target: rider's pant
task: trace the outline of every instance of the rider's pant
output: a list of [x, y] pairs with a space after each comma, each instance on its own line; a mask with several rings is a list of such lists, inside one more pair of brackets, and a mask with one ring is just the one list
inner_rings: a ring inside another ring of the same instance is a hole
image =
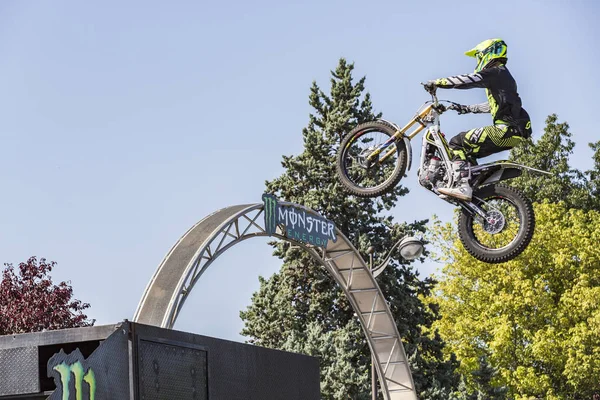
[[453, 152], [453, 161], [482, 158], [501, 151], [508, 150], [514, 147], [523, 140], [516, 128], [501, 124], [494, 125], [473, 129], [466, 132], [462, 132], [455, 136], [450, 140], [449, 145]]

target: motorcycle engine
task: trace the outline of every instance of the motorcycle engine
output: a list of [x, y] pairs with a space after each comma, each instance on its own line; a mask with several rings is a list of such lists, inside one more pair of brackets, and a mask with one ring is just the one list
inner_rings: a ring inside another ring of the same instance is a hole
[[426, 188], [430, 190], [434, 188], [440, 187], [445, 185], [444, 179], [446, 174], [446, 167], [442, 159], [433, 153], [428, 153], [423, 164], [423, 169], [419, 171], [419, 183]]

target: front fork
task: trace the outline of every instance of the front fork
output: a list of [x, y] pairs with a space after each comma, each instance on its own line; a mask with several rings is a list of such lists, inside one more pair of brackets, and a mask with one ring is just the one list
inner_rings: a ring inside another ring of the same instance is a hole
[[[402, 128], [397, 130], [395, 134], [391, 136], [388, 140], [380, 145], [371, 153], [366, 158], [368, 164], [371, 164], [376, 161], [380, 163], [384, 161], [394, 153], [397, 150], [393, 147], [387, 151], [380, 157], [379, 156], [384, 150], [391, 146], [404, 137], [410, 140], [423, 130], [427, 126], [422, 119], [429, 114], [432, 108], [432, 105], [428, 105], [408, 123]], [[408, 130], [411, 127], [416, 124], [419, 124], [412, 132], [405, 134]]]

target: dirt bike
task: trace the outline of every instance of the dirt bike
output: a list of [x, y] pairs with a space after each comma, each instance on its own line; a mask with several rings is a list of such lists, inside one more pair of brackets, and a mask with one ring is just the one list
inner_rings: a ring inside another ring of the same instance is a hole
[[[520, 176], [525, 169], [546, 174], [550, 173], [505, 160], [478, 165], [474, 159], [469, 162], [469, 182], [473, 189], [472, 201], [464, 201], [441, 194], [437, 189], [453, 185], [452, 154], [445, 136], [440, 130], [440, 115], [449, 110], [460, 110], [460, 105], [444, 100], [438, 100], [435, 89], [429, 91], [433, 99], [425, 103], [410, 122], [403, 127], [382, 119], [358, 125], [344, 137], [338, 149], [336, 166], [338, 179], [349, 192], [360, 197], [375, 197], [391, 192], [412, 165], [412, 152], [410, 140], [424, 130], [420, 164], [417, 174], [420, 185], [461, 209], [458, 221], [459, 237], [465, 248], [474, 258], [489, 263], [499, 263], [509, 261], [522, 253], [532, 239], [535, 225], [535, 218], [531, 201], [520, 191], [515, 188], [499, 183]], [[416, 129], [407, 133], [414, 124]]]

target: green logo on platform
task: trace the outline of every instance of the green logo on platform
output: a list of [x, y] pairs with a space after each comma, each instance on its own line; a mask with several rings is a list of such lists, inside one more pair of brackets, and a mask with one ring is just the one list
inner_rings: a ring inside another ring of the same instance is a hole
[[298, 206], [291, 204], [280, 204], [275, 196], [268, 194], [263, 194], [262, 198], [264, 202], [264, 214], [265, 230], [268, 235], [272, 235], [276, 233], [278, 226], [281, 226], [283, 233], [287, 238], [301, 242], [326, 248], [329, 241], [337, 242], [336, 229], [334, 223], [315, 213]]
[[[96, 388], [96, 380], [94, 371], [90, 368], [85, 368], [81, 360], [85, 361], [78, 348], [72, 353], [67, 355], [62, 351], [52, 357], [49, 362], [49, 367], [54, 371], [58, 372], [60, 379], [60, 387], [62, 390], [62, 400], [95, 400]], [[59, 382], [57, 382], [57, 387], [59, 386]], [[73, 394], [71, 391], [73, 388]]]
[[83, 382], [86, 382], [89, 387], [89, 400], [95, 400], [95, 394], [96, 386], [95, 375], [92, 369], [90, 369], [84, 374], [84, 369], [81, 363], [79, 361], [74, 364], [68, 365], [65, 363], [59, 364], [53, 368], [61, 375], [61, 382], [63, 390], [63, 400], [71, 400], [69, 386], [72, 375], [74, 377], [75, 397], [76, 400], [83, 400]]

